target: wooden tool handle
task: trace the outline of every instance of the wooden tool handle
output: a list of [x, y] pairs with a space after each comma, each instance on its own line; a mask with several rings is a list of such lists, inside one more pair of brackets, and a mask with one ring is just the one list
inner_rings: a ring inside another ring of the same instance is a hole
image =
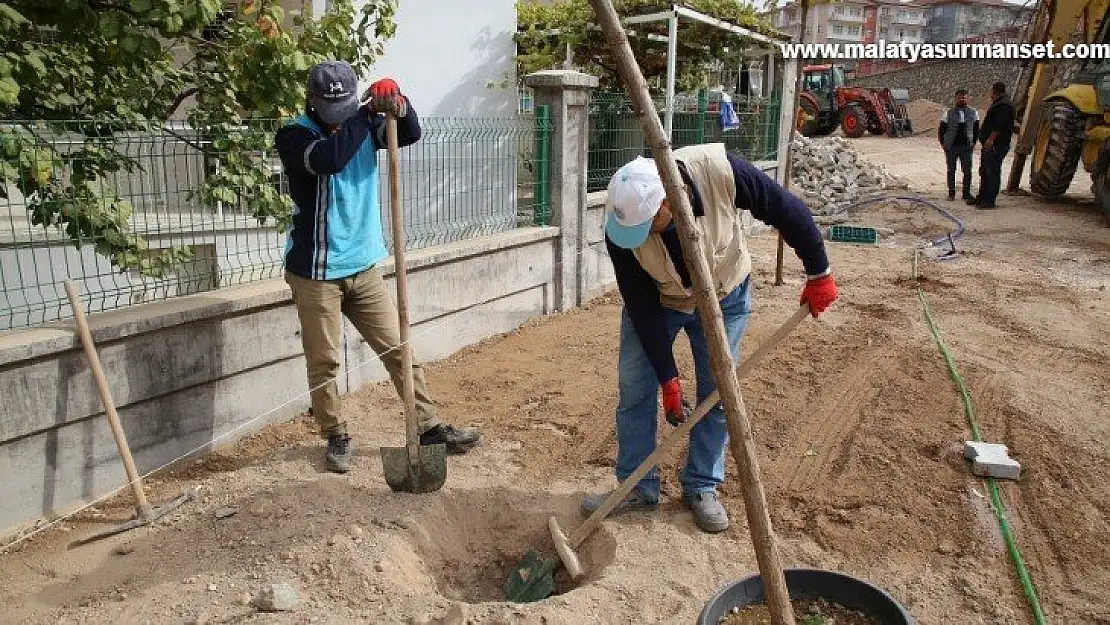
[[690, 199], [684, 191], [681, 175], [672, 152], [670, 138], [665, 132], [658, 117], [645, 80], [611, 0], [590, 0], [614, 57], [620, 77], [632, 99], [662, 181], [697, 299], [697, 306], [708, 348], [711, 370], [720, 392], [730, 438], [730, 446], [739, 469], [751, 537], [767, 598], [767, 605], [777, 625], [794, 625], [793, 613], [759, 473], [754, 442], [729, 348], [728, 339], [708, 260], [702, 246], [703, 235], [697, 227]]
[[402, 375], [403, 385], [402, 396], [406, 426], [406, 439], [410, 464], [415, 467], [420, 464], [418, 421], [416, 416], [412, 347], [409, 342], [410, 325], [408, 307], [406, 262], [405, 257], [405, 240], [399, 170], [399, 153], [396, 118], [390, 114], [386, 116], [392, 227], [394, 254], [394, 270], [399, 320], [400, 344], [398, 348], [402, 354]]
[[[570, 548], [576, 549], [604, 520], [613, 509], [627, 496], [640, 480], [667, 453], [685, 439], [689, 432], [720, 400], [719, 391], [716, 390], [698, 405], [691, 416], [668, 436], [629, 477], [624, 480], [620, 485], [586, 521], [573, 532], [569, 539]], [[737, 376], [742, 378], [755, 368], [774, 348], [810, 314], [809, 305], [802, 305], [791, 317], [760, 345], [758, 349], [740, 365]]]
[[64, 285], [74, 316], [79, 336], [95, 380], [102, 403], [104, 408], [136, 502], [139, 517], [148, 522], [152, 517], [152, 509], [147, 499], [139, 476], [123, 429], [97, 352], [88, 326], [83, 307], [80, 301], [75, 283], [67, 279]]

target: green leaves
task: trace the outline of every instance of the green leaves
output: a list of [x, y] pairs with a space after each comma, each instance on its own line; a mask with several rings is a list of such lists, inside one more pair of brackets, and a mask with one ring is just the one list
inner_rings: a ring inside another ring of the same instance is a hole
[[0, 106], [11, 105], [15, 104], [18, 100], [19, 92], [19, 86], [11, 76], [0, 76]]
[[8, 120], [97, 120], [93, 122], [55, 124], [80, 143], [75, 149], [35, 124], [16, 131], [0, 130], [0, 183], [9, 182], [29, 198], [28, 209], [35, 224], [62, 229], [78, 246], [90, 243], [122, 270], [164, 272], [190, 255], [185, 247], [152, 256], [144, 240], [130, 231], [134, 207], [116, 192], [118, 175], [139, 167], [113, 139], [117, 130], [145, 130], [165, 138], [162, 121], [185, 119], [202, 137], [192, 147], [204, 151], [210, 172], [188, 193], [192, 200], [209, 209], [218, 205], [244, 207], [262, 224], [285, 229], [291, 221], [292, 202], [275, 188], [272, 180], [274, 119], [293, 116], [304, 108], [306, 71], [314, 64], [329, 57], [347, 60], [365, 75], [395, 32], [396, 0], [341, 0], [329, 2], [329, 12], [319, 16], [288, 14], [275, 0], [245, 0], [235, 3], [211, 0], [0, 0], [0, 118]]
[[[574, 51], [574, 65], [600, 78], [602, 90], [623, 90], [604, 35], [598, 27], [588, 0], [554, 0], [548, 4], [521, 0], [517, 2], [518, 28], [516, 32], [518, 75], [562, 66], [568, 44]], [[699, 22], [683, 19], [679, 23], [679, 60], [677, 66], [676, 87], [682, 91], [708, 86], [708, 66], [713, 61], [736, 56], [737, 48], [746, 44], [737, 35]], [[667, 21], [635, 24], [636, 35], [628, 38], [650, 88], [661, 89], [666, 72], [666, 47], [663, 43], [648, 41], [648, 35], [667, 36]], [[700, 12], [763, 34], [776, 33], [770, 23], [757, 15], [753, 6], [734, 0], [689, 0], [678, 3]], [[666, 11], [672, 3], [666, 0], [613, 0], [619, 15], [628, 17]]]

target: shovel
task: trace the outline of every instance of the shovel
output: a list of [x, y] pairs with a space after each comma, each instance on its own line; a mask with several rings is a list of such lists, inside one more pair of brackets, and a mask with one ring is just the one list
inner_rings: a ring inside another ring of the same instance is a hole
[[[568, 537], [560, 527], [555, 516], [549, 517], [549, 529], [560, 559], [543, 559], [536, 550], [529, 551], [513, 570], [503, 587], [506, 598], [519, 603], [539, 601], [555, 593], [554, 573], [560, 564], [564, 565], [573, 580], [581, 577], [584, 571], [574, 550], [586, 540], [612, 510], [627, 496], [644, 475], [687, 435], [692, 429], [720, 400], [720, 392], [716, 391], [699, 404], [691, 416], [665, 439], [616, 490], [611, 493], [599, 508]], [[810, 313], [809, 305], [804, 304], [751, 355], [740, 366], [737, 377], [742, 379], [765, 358], [767, 354], [798, 326]]]
[[386, 116], [394, 259], [399, 318], [400, 340], [399, 348], [402, 352], [402, 368], [404, 413], [406, 422], [406, 447], [380, 447], [384, 478], [393, 492], [427, 493], [437, 491], [444, 485], [446, 478], [446, 444], [421, 446], [419, 442], [418, 419], [416, 414], [412, 350], [409, 341], [409, 320], [407, 300], [407, 283], [404, 245], [405, 241], [400, 190], [397, 127], [397, 120], [391, 114]]
[[69, 548], [80, 546], [137, 528], [150, 525], [170, 512], [196, 497], [197, 489], [188, 490], [173, 501], [158, 507], [151, 506], [146, 496], [144, 486], [135, 466], [132, 454], [113, 399], [86, 317], [77, 292], [77, 285], [71, 280], [66, 280], [64, 285], [74, 316], [80, 339], [94, 377], [102, 403], [136, 503], [136, 515], [129, 521], [87, 537], [71, 541]]

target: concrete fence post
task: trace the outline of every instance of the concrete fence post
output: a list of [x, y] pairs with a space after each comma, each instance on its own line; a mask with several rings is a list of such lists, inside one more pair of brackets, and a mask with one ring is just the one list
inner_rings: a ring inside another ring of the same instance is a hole
[[587, 191], [588, 113], [590, 92], [600, 84], [597, 77], [577, 71], [564, 69], [534, 72], [525, 77], [525, 84], [533, 89], [535, 106], [547, 106], [554, 129], [551, 142], [550, 165], [550, 196], [551, 224], [561, 230], [555, 258], [557, 265], [555, 272], [554, 310], [561, 311], [582, 305], [584, 288], [582, 252], [588, 246], [584, 230]]

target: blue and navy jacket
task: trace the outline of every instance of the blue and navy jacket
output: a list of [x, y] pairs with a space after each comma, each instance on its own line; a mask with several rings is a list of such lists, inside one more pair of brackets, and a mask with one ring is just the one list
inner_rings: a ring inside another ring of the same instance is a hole
[[[314, 113], [306, 112], [279, 130], [275, 138], [275, 146], [284, 167], [295, 209], [285, 251], [285, 267], [291, 273], [308, 279], [325, 280], [341, 279], [368, 269], [388, 256], [384, 240], [379, 198], [378, 149], [387, 148], [385, 116], [371, 113], [364, 105], [357, 113], [330, 133]], [[403, 147], [419, 141], [421, 132], [419, 119], [409, 104], [405, 117], [398, 119], [398, 146]]]

